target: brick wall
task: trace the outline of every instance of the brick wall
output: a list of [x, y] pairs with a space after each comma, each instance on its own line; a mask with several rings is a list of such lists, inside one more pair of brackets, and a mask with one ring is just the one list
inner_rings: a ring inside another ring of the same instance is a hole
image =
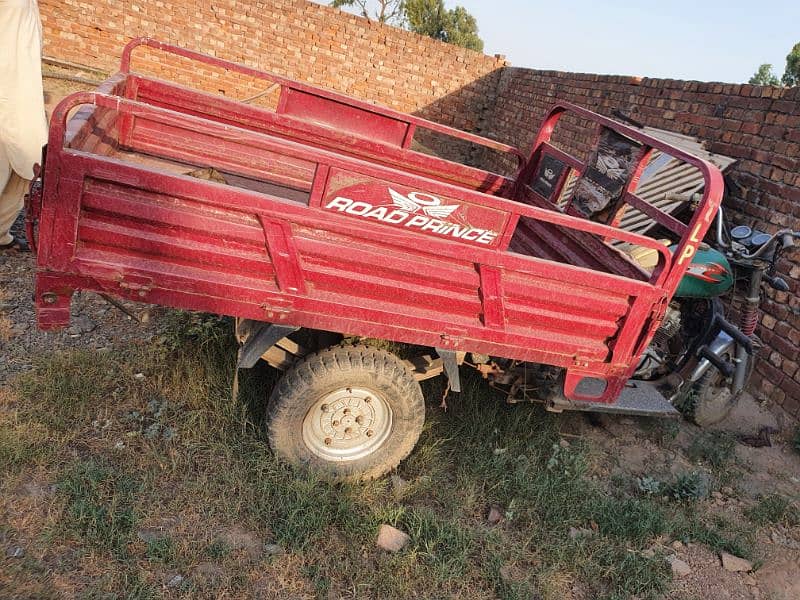
[[[706, 141], [709, 151], [733, 157], [738, 161], [729, 174], [726, 204], [736, 221], [770, 232], [787, 227], [800, 230], [800, 87], [791, 89], [572, 73], [506, 68], [501, 76], [493, 114], [487, 125], [492, 137], [528, 149], [534, 137], [530, 124], [540, 119], [557, 100], [564, 100], [610, 116], [617, 110], [644, 124], [693, 136]], [[780, 261], [778, 269], [791, 288], [789, 294], [769, 290], [762, 305], [764, 312], [757, 333], [766, 345], [757, 364], [751, 388], [754, 393], [779, 405], [794, 419], [800, 418], [800, 376], [798, 354], [800, 332], [800, 251]], [[593, 130], [580, 129], [574, 122], [563, 133], [561, 141], [581, 155], [591, 141]]]
[[[400, 29], [367, 21], [341, 11], [302, 0], [243, 1], [137, 0], [39, 0], [45, 38], [44, 55], [113, 71], [118, 67], [120, 52], [127, 41], [136, 36], [148, 36], [344, 93], [461, 128], [476, 129], [476, 119], [495, 90], [503, 60], [419, 36]], [[264, 87], [246, 77], [196, 68], [196, 63], [162, 57], [144, 50], [137, 50], [136, 69], [168, 75], [179, 81], [238, 98], [249, 97]], [[485, 82], [480, 91], [468, 85], [477, 80]], [[434, 101], [447, 95], [453, 101], [437, 105]]]
[[[728, 204], [738, 220], [768, 231], [787, 226], [800, 230], [800, 90], [557, 72], [505, 67], [505, 62], [301, 0], [191, 2], [186, 0], [39, 0], [45, 32], [45, 55], [114, 70], [122, 47], [132, 37], [146, 35], [295, 78], [467, 130], [480, 132], [527, 150], [540, 119], [557, 99], [573, 102], [610, 116], [617, 109], [646, 124], [708, 140], [709, 149], [740, 160], [731, 173]], [[794, 418], [800, 417], [800, 373], [797, 347], [800, 340], [800, 263], [783, 259], [778, 268], [792, 288], [788, 295], [769, 291], [758, 333], [767, 345], [754, 375], [753, 392], [775, 402]], [[257, 83], [225, 73], [198, 71], [195, 67], [144, 54], [136, 65], [195, 85], [200, 74], [205, 89], [241, 98], [261, 89]], [[562, 137], [580, 155], [591, 141], [579, 122], [567, 123]]]

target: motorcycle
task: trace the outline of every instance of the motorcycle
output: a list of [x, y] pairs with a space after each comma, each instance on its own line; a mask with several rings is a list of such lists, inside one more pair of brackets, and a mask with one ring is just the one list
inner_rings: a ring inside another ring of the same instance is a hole
[[[786, 281], [775, 273], [777, 262], [783, 252], [792, 247], [800, 234], [785, 228], [771, 235], [743, 225], [726, 228], [723, 208], [719, 207], [715, 231], [715, 247], [705, 244], [701, 245], [678, 288], [675, 298], [668, 308], [663, 321], [637, 367], [634, 379], [652, 381], [669, 401], [683, 412], [685, 416], [700, 426], [714, 425], [724, 419], [736, 404], [740, 395], [749, 382], [760, 343], [754, 333], [760, 320], [760, 306], [763, 286], [767, 285], [779, 292], [788, 292], [790, 288]], [[726, 317], [726, 309], [738, 313], [738, 328]]]
[[[791, 289], [785, 280], [775, 274], [776, 265], [782, 253], [793, 246], [800, 233], [785, 229], [771, 235], [745, 226], [727, 227], [722, 206], [717, 214], [713, 245], [706, 243], [700, 245], [650, 344], [643, 354], [628, 385], [635, 387], [640, 381], [654, 386], [669, 403], [666, 410], [656, 408], [594, 405], [582, 407], [564, 400], [560, 392], [563, 373], [558, 368], [515, 361], [490, 361], [488, 357], [473, 357], [476, 367], [493, 387], [502, 391], [510, 403], [524, 401], [543, 402], [548, 410], [557, 411], [573, 409], [636, 414], [675, 414], [676, 409], [700, 426], [712, 425], [723, 420], [730, 412], [748, 383], [760, 343], [754, 333], [760, 318], [761, 287], [767, 285], [782, 293]], [[628, 252], [642, 267], [648, 267], [648, 256]], [[725, 310], [738, 313], [737, 326], [729, 320]], [[647, 251], [651, 259], [656, 260], [656, 251]]]

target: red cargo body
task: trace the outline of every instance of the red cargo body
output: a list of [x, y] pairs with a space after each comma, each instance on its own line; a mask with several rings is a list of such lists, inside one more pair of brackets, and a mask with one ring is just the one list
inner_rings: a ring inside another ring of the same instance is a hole
[[[529, 156], [510, 146], [245, 67], [142, 38], [126, 46], [120, 72], [94, 92], [73, 94], [60, 103], [53, 114], [41, 188], [34, 184], [28, 215], [38, 226], [37, 308], [40, 328], [53, 329], [68, 325], [71, 293], [83, 289], [149, 303], [447, 349], [467, 351], [566, 367], [565, 395], [572, 400], [613, 403], [654, 332], [696, 248], [716, 214], [723, 190], [721, 175], [714, 166], [633, 129], [572, 105], [557, 105], [546, 118]], [[565, 176], [546, 199], [530, 186], [544, 156], [555, 157], [581, 174], [587, 165], [549, 144], [550, 134], [565, 111], [614, 131], [641, 144], [636, 167], [628, 178], [620, 204], [639, 209], [681, 238], [674, 256], [656, 240], [562, 212], [555, 207]], [[278, 84], [281, 96], [274, 112], [133, 73], [129, 70], [131, 51], [141, 44]], [[634, 191], [651, 149], [659, 149], [700, 169], [706, 181], [703, 196], [688, 226], [636, 198]], [[415, 135], [422, 129], [491, 149], [519, 163], [515, 177], [507, 177], [412, 150]], [[642, 271], [606, 242], [614, 240], [655, 249], [661, 258], [653, 274]], [[574, 389], [585, 376], [608, 382], [600, 397], [583, 397]], [[185, 175], [197, 168], [212, 168], [224, 175], [225, 183]]]

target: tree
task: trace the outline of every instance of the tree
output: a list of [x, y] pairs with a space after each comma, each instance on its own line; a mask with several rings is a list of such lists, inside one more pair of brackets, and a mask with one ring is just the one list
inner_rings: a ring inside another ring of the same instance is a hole
[[770, 86], [779, 86], [781, 82], [772, 70], [772, 65], [765, 63], [766, 64], [761, 64], [757, 71], [750, 79], [748, 83], [753, 85]]
[[[376, 6], [372, 15], [377, 22], [402, 25], [404, 19], [404, 0], [375, 0]], [[332, 0], [330, 5], [336, 8], [345, 6], [356, 7], [362, 16], [368, 20], [372, 20], [368, 0]]]
[[405, 27], [410, 31], [449, 43], [468, 48], [479, 52], [483, 52], [483, 42], [478, 35], [477, 21], [467, 10], [460, 6], [450, 9], [445, 9], [444, 0], [331, 0], [332, 7], [353, 7], [358, 14], [370, 20]]
[[795, 44], [786, 58], [786, 67], [782, 79], [783, 85], [790, 87], [800, 85], [800, 43]]
[[480, 52], [483, 52], [483, 42], [478, 34], [477, 22], [473, 16], [462, 7], [458, 6], [451, 10], [445, 9], [443, 0], [406, 0], [404, 10], [407, 21], [407, 26], [410, 31], [449, 43], [457, 45]]

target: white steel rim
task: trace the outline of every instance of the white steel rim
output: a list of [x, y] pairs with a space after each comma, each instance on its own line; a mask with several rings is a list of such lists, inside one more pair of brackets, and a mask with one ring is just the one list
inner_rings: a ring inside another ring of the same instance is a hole
[[321, 397], [308, 412], [302, 424], [302, 435], [304, 443], [311, 452], [324, 460], [341, 462], [358, 460], [371, 454], [381, 447], [391, 433], [393, 416], [389, 404], [381, 394], [366, 388], [348, 387], [336, 390]]

